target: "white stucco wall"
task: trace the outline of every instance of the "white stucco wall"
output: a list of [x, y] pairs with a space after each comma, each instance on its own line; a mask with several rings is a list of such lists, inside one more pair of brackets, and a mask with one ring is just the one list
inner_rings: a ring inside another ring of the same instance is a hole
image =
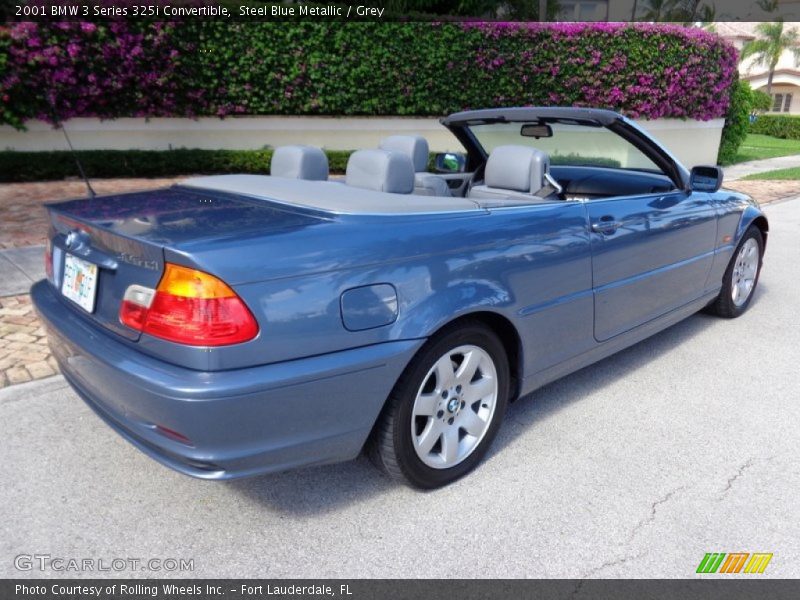
[[[459, 142], [434, 118], [374, 117], [267, 117], [200, 118], [195, 120], [180, 118], [124, 118], [107, 121], [91, 118], [80, 118], [67, 121], [65, 125], [75, 149], [127, 149], [160, 150], [172, 148], [233, 149], [258, 149], [296, 143], [316, 145], [328, 149], [348, 150], [375, 147], [381, 138], [391, 134], [414, 133], [426, 136], [433, 151], [460, 150]], [[724, 119], [705, 121], [664, 120], [640, 121], [642, 126], [669, 148], [687, 166], [715, 163]], [[0, 149], [22, 151], [67, 150], [63, 132], [44, 122], [32, 121], [27, 123], [27, 131], [18, 131], [8, 126], [0, 126]]]

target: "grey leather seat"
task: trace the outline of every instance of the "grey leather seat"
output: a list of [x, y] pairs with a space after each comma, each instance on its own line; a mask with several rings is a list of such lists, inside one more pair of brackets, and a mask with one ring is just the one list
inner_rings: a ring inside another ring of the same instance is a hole
[[439, 196], [453, 196], [444, 178], [426, 171], [429, 157], [429, 146], [427, 140], [421, 136], [405, 135], [395, 135], [383, 139], [379, 145], [380, 149], [390, 151], [403, 153], [411, 158], [415, 173], [414, 182], [414, 194], [418, 195]]
[[355, 187], [391, 193], [410, 194], [414, 191], [414, 168], [411, 160], [406, 154], [381, 150], [360, 150], [355, 152], [349, 157], [346, 170], [345, 184]]
[[270, 169], [270, 174], [275, 177], [309, 180], [328, 180], [329, 166], [327, 156], [320, 148], [302, 145], [289, 145], [276, 148], [273, 154]]
[[499, 200], [508, 205], [526, 204], [548, 202], [545, 198], [555, 191], [545, 177], [549, 172], [549, 157], [545, 152], [526, 146], [507, 145], [496, 147], [490, 154], [486, 165], [483, 185], [473, 186], [468, 195], [471, 198]]

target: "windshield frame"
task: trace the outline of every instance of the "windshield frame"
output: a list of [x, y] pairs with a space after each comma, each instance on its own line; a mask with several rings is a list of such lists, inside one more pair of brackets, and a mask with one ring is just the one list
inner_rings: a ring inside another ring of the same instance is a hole
[[651, 137], [640, 127], [620, 114], [603, 109], [548, 107], [525, 107], [521, 108], [491, 109], [460, 112], [440, 120], [462, 144], [468, 152], [467, 169], [474, 171], [487, 161], [488, 154], [471, 130], [471, 126], [480, 124], [503, 123], [529, 123], [534, 122], [549, 123], [556, 122], [595, 127], [603, 127], [632, 145], [662, 170], [663, 174], [670, 178], [677, 189], [689, 191], [689, 172], [676, 158]]

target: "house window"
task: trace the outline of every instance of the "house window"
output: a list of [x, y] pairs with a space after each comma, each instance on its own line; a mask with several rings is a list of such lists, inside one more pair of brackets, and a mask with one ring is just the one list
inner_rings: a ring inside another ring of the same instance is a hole
[[792, 99], [792, 94], [774, 94], [773, 99], [772, 112], [789, 112], [791, 107]]
[[575, 21], [604, 21], [608, 20], [608, 0], [564, 0], [559, 5], [559, 11], [558, 16], [560, 20]]

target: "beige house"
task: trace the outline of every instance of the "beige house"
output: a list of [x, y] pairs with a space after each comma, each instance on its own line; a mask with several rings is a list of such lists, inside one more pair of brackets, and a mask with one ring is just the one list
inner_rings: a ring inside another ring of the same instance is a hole
[[[800, 114], [800, 65], [792, 52], [787, 50], [782, 55], [777, 65], [774, 73], [771, 94], [773, 102], [770, 112]], [[740, 51], [747, 42], [757, 38], [756, 27], [759, 23], [753, 22], [721, 22], [715, 24], [716, 32], [731, 43]], [[768, 71], [765, 66], [756, 65], [751, 57], [739, 63], [740, 77], [750, 83], [753, 89], [767, 90]], [[800, 22], [786, 22], [784, 26], [788, 28], [796, 28], [800, 32]]]

